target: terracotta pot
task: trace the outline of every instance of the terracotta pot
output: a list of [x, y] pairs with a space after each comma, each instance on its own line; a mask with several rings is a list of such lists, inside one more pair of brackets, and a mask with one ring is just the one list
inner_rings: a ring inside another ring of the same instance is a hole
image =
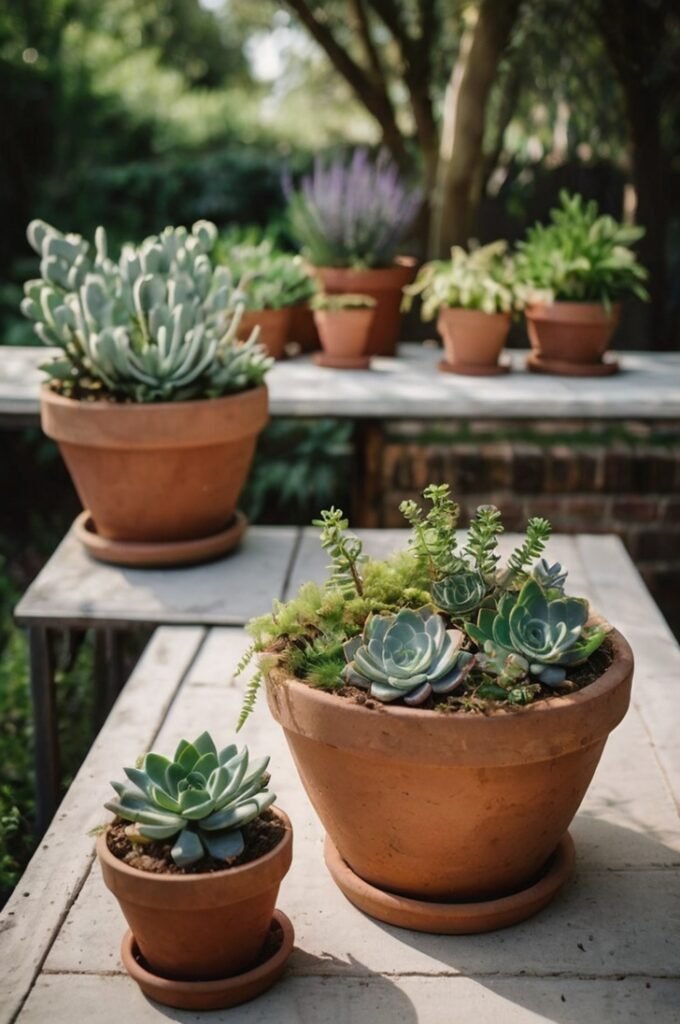
[[511, 317], [509, 313], [488, 314], [478, 310], [471, 310], [460, 308], [443, 308], [438, 315], [437, 326], [443, 340], [447, 363], [453, 368], [476, 368], [481, 372], [484, 367], [489, 367], [492, 372], [498, 365], [498, 358], [504, 346], [510, 327]]
[[632, 652], [621, 634], [611, 631], [616, 659], [597, 681], [572, 695], [551, 699], [510, 712], [499, 711], [491, 715], [441, 714], [436, 712], [378, 704], [372, 709], [311, 687], [274, 670], [267, 681], [268, 702], [273, 715], [283, 728], [305, 789], [328, 834], [343, 859], [360, 878], [381, 889], [417, 899], [460, 901], [488, 900], [512, 893], [532, 884], [564, 836], [586, 792], [610, 731], [622, 720], [629, 703], [633, 666]]
[[362, 356], [368, 352], [369, 336], [375, 313], [374, 307], [365, 309], [321, 310], [313, 312], [322, 347], [327, 354], [343, 358]]
[[269, 309], [253, 311], [249, 310], [245, 311], [239, 324], [238, 333], [239, 340], [247, 340], [255, 326], [260, 326], [260, 340], [272, 358], [279, 359], [283, 357], [286, 344], [289, 338], [292, 316], [292, 307], [284, 307], [279, 309]]
[[97, 532], [101, 537], [122, 541], [171, 542], [209, 536], [223, 529], [232, 518], [253, 457], [257, 436], [269, 420], [267, 392], [265, 386], [226, 397], [186, 402], [116, 404], [105, 401], [77, 401], [61, 397], [45, 386], [41, 393], [41, 421], [44, 432], [58, 443], [84, 508], [89, 509]]
[[307, 304], [291, 306], [291, 321], [289, 333], [289, 340], [298, 344], [303, 352], [317, 351], [320, 347], [320, 341], [313, 312]]
[[275, 809], [286, 828], [283, 838], [273, 850], [251, 863], [217, 872], [190, 875], [149, 873], [129, 866], [109, 852], [105, 834], [98, 836], [97, 847], [104, 882], [117, 899], [143, 957], [151, 970], [165, 978], [184, 980], [223, 979], [254, 967], [270, 928], [280, 885], [292, 862], [292, 828], [286, 813]]
[[369, 337], [368, 355], [395, 356], [399, 332], [401, 313], [402, 288], [414, 280], [416, 268], [415, 260], [405, 257], [398, 259], [392, 267], [375, 269], [357, 270], [349, 268], [319, 267], [312, 268], [328, 294], [352, 293], [368, 295], [376, 300], [375, 316]]
[[556, 361], [579, 364], [589, 364], [600, 363], [620, 319], [621, 303], [613, 304], [608, 312], [603, 305], [596, 303], [556, 302], [550, 305], [536, 304], [527, 308], [525, 312], [528, 333], [532, 349], [538, 358], [548, 363]]

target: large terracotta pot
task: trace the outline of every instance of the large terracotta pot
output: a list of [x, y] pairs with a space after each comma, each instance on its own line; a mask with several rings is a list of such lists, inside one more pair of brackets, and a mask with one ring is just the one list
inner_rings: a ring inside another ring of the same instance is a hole
[[232, 517], [251, 464], [257, 437], [268, 421], [267, 390], [264, 386], [229, 396], [198, 401], [157, 403], [114, 403], [106, 401], [77, 401], [61, 397], [44, 385], [41, 394], [41, 424], [46, 434], [57, 442], [84, 507], [90, 511], [98, 536], [116, 541], [162, 543], [207, 537], [223, 529]]
[[375, 316], [369, 337], [368, 355], [394, 356], [399, 334], [401, 312], [402, 288], [414, 280], [416, 265], [415, 260], [403, 257], [397, 260], [393, 266], [387, 268], [356, 270], [351, 268], [315, 267], [314, 272], [321, 281], [324, 291], [330, 294], [348, 293], [369, 295], [376, 300]]
[[527, 308], [525, 312], [528, 333], [533, 352], [538, 359], [548, 364], [575, 364], [579, 367], [602, 363], [602, 357], [619, 322], [621, 309], [620, 303], [613, 304], [609, 310], [599, 303], [557, 302], [548, 305], [536, 304]]
[[328, 834], [343, 859], [360, 878], [379, 888], [420, 900], [479, 901], [516, 892], [533, 882], [564, 836], [586, 792], [610, 731], [622, 720], [629, 703], [633, 666], [632, 652], [622, 635], [612, 630], [615, 660], [597, 681], [572, 695], [550, 699], [510, 712], [499, 711], [490, 715], [452, 714], [383, 705], [371, 708], [314, 688], [274, 670], [267, 679], [268, 702], [275, 719], [282, 725], [305, 789]]
[[289, 332], [289, 340], [298, 344], [303, 352], [317, 351], [320, 346], [320, 341], [313, 312], [307, 304], [291, 306], [291, 320]]
[[446, 354], [447, 369], [456, 372], [482, 375], [498, 373], [499, 367], [498, 359], [503, 348], [510, 328], [511, 317], [509, 313], [488, 314], [481, 311], [458, 308], [443, 308], [438, 315], [437, 327], [442, 337]]
[[367, 367], [370, 363], [368, 356], [369, 336], [375, 313], [374, 308], [357, 309], [323, 310], [315, 311], [314, 315], [324, 353], [324, 360], [314, 357], [325, 365], [340, 367], [357, 368]]
[[279, 309], [267, 309], [254, 311], [248, 310], [244, 312], [238, 327], [238, 338], [246, 341], [254, 328], [259, 325], [260, 330], [259, 339], [271, 357], [278, 360], [283, 357], [286, 344], [289, 338], [292, 316], [292, 307], [284, 307]]
[[222, 979], [246, 970], [254, 965], [261, 951], [271, 924], [280, 884], [290, 867], [292, 858], [292, 831], [289, 819], [283, 811], [275, 809], [285, 828], [284, 836], [275, 848], [261, 858], [241, 866], [211, 873], [187, 874], [153, 874], [128, 866], [109, 851], [104, 833], [98, 837], [97, 848], [104, 882], [117, 899], [142, 955], [152, 971], [163, 977], [184, 980]]

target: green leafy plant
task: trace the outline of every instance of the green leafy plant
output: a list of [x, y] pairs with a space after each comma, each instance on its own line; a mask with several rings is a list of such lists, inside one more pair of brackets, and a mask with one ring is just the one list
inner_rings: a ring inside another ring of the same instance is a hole
[[207, 856], [226, 861], [239, 856], [245, 848], [242, 827], [257, 817], [275, 801], [275, 795], [268, 790], [268, 756], [251, 763], [247, 748], [240, 750], [233, 744], [218, 751], [210, 735], [205, 731], [192, 743], [181, 739], [172, 759], [153, 752], [145, 754], [141, 767], [123, 769], [131, 784], [112, 782], [117, 797], [106, 803], [105, 807], [122, 819], [135, 824], [128, 834], [138, 842], [173, 839], [171, 858], [180, 867], [188, 867]]
[[514, 259], [508, 252], [507, 242], [501, 240], [467, 251], [457, 246], [452, 248], [450, 260], [439, 260], [426, 263], [420, 270], [414, 282], [403, 289], [402, 310], [409, 310], [415, 298], [420, 296], [422, 320], [432, 320], [441, 309], [450, 307], [481, 311], [489, 314], [514, 312], [523, 309], [526, 303], [527, 293], [517, 275]]
[[277, 250], [271, 240], [265, 238], [256, 244], [245, 242], [234, 242], [228, 233], [219, 239], [215, 249], [216, 260], [229, 271], [232, 280], [238, 283], [239, 292], [246, 309], [251, 310], [276, 309], [306, 303], [315, 292], [315, 284], [302, 257]]
[[639, 264], [631, 247], [645, 234], [642, 227], [620, 224], [608, 215], [600, 215], [595, 201], [586, 202], [581, 195], [561, 191], [559, 205], [551, 211], [549, 224], [537, 224], [528, 230], [525, 239], [518, 244], [516, 262], [518, 276], [531, 288], [549, 290], [556, 301], [602, 302], [606, 306], [630, 293], [643, 300], [648, 298], [644, 283], [648, 276], [647, 270]]
[[377, 301], [369, 295], [351, 293], [331, 294], [320, 292], [312, 297], [309, 304], [312, 309], [332, 312], [356, 309], [370, 309], [375, 307]]
[[41, 221], [32, 221], [28, 229], [29, 242], [41, 257], [41, 279], [27, 281], [21, 311], [35, 323], [35, 332], [44, 343], [62, 348], [62, 356], [44, 367], [57, 388], [76, 397], [103, 394], [114, 399], [147, 402], [218, 396], [260, 385], [271, 363], [254, 335], [243, 345], [235, 341], [242, 309], [228, 271], [213, 266], [209, 255], [216, 239], [216, 226], [201, 220], [190, 229], [169, 228], [136, 246], [124, 245], [117, 262], [108, 256], [106, 232], [101, 227], [96, 230], [94, 248], [78, 235], [65, 235]]

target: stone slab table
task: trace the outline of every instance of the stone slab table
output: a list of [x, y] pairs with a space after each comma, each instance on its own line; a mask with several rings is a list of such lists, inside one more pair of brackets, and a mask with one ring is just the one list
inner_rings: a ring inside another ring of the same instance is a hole
[[[109, 780], [150, 746], [169, 752], [181, 736], [193, 737], [208, 725], [221, 743], [229, 740], [245, 686], [231, 675], [248, 642], [241, 628], [176, 626], [158, 629], [118, 700], [0, 920], [0, 1024], [120, 1024], [121, 1019], [140, 1024], [211, 1022], [223, 1024], [406, 1024], [676, 1024], [680, 1018], [680, 733], [680, 650], [618, 540], [607, 536], [555, 537], [548, 554], [569, 564], [573, 591], [582, 591], [631, 641], [637, 660], [632, 706], [622, 725], [612, 734], [593, 783], [571, 830], [577, 845], [577, 873], [553, 904], [539, 915], [508, 930], [481, 936], [429, 936], [378, 924], [351, 906], [334, 886], [322, 863], [322, 830], [302, 790], [280, 730], [269, 715], [263, 698], [239, 738], [254, 752], [271, 752], [273, 786], [294, 824], [294, 864], [281, 889], [279, 906], [295, 923], [296, 943], [285, 978], [266, 995], [239, 1008], [206, 1014], [168, 1010], [146, 999], [124, 972], [117, 952], [125, 925], [114, 898], [104, 889], [88, 830], [107, 819], [102, 805], [109, 793]], [[310, 531], [302, 535], [286, 588], [289, 593], [300, 579], [320, 575], [326, 560]], [[383, 553], [394, 545], [395, 534], [366, 532], [368, 552]]]

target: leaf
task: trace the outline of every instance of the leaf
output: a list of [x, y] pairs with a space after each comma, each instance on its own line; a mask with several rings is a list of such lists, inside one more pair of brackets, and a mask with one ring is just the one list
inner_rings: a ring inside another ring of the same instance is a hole
[[237, 827], [221, 834], [202, 833], [202, 840], [211, 856], [218, 860], [226, 861], [239, 856], [243, 851], [245, 847], [244, 841], [242, 833]]
[[176, 865], [180, 867], [186, 867], [191, 865], [202, 859], [204, 855], [204, 849], [200, 838], [197, 833], [187, 829], [183, 829], [178, 838], [171, 851], [172, 858]]

